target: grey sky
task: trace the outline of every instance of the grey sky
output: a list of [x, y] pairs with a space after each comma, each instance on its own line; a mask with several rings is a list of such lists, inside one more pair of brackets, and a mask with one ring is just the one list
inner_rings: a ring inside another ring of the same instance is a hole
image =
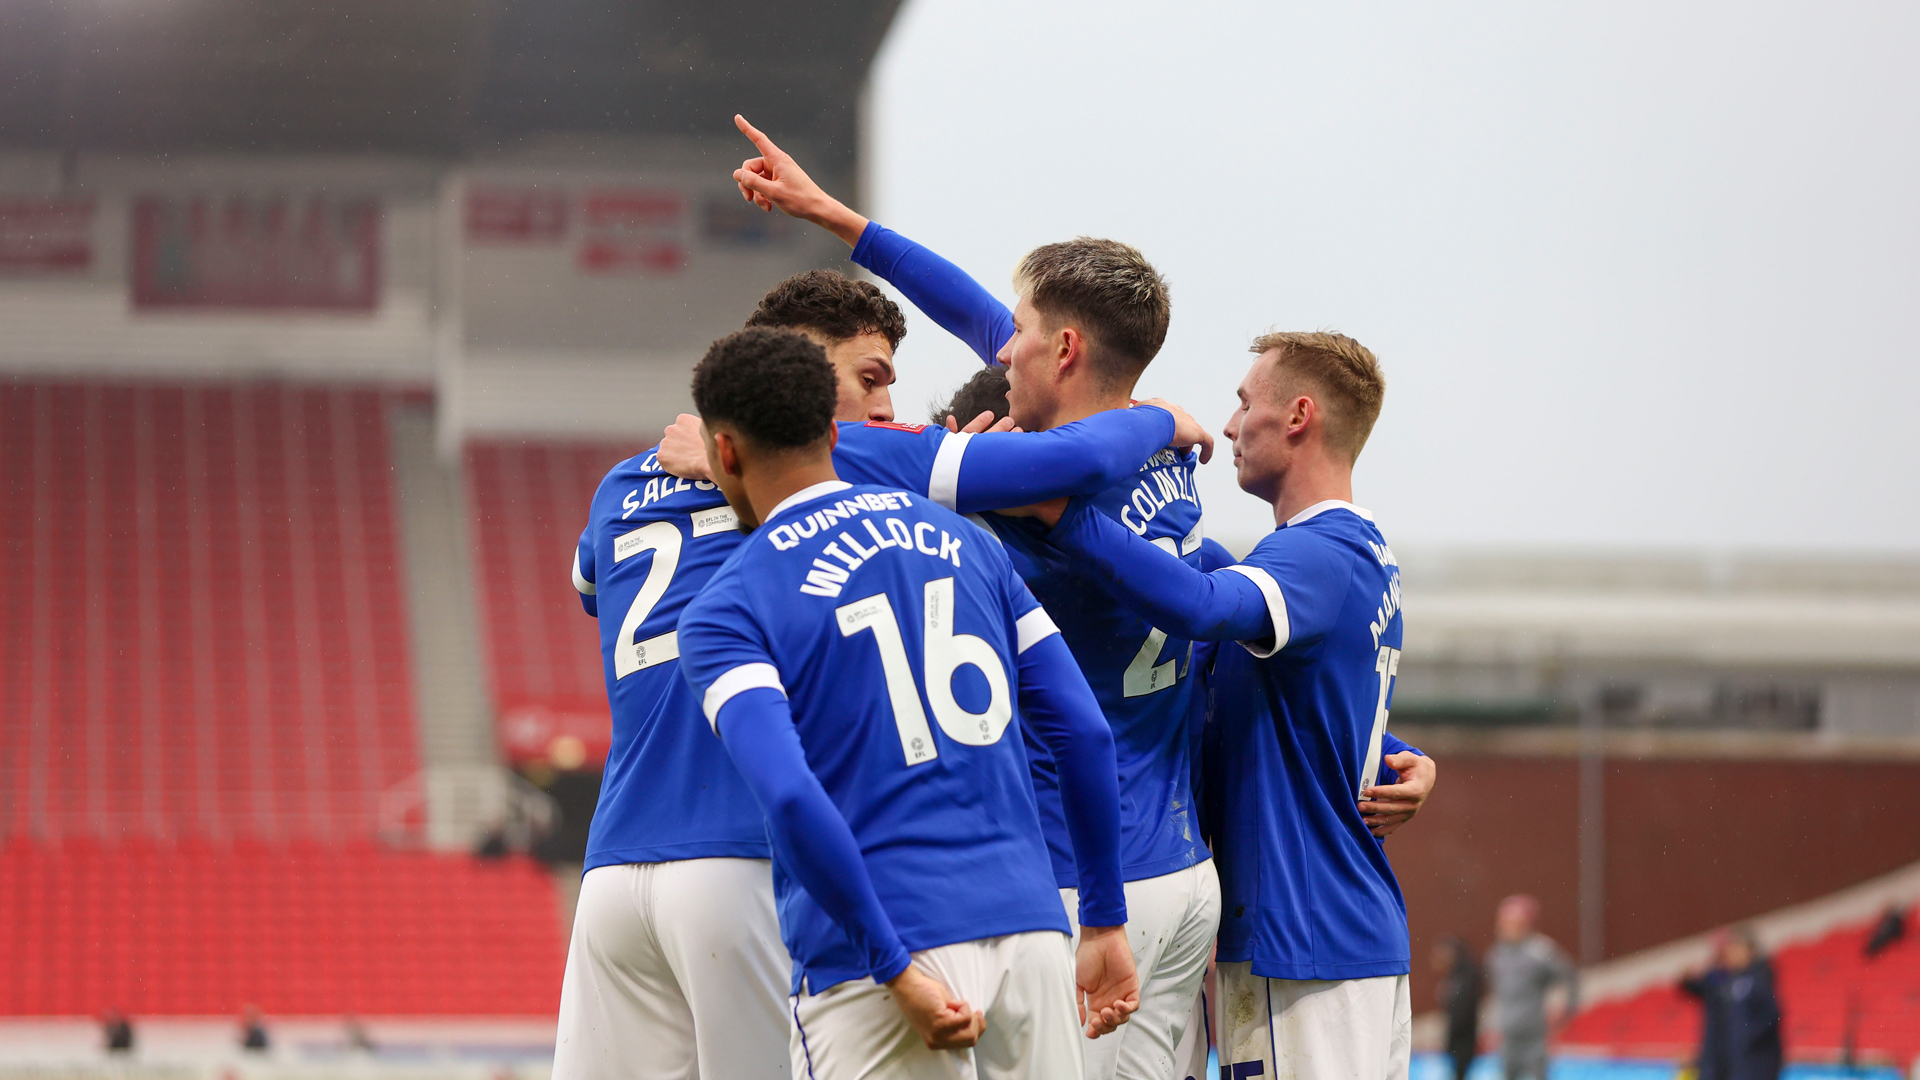
[[[1005, 298], [1011, 266], [1033, 244], [1086, 232], [1137, 243], [1173, 282], [1174, 326], [1141, 391], [1179, 399], [1217, 431], [1229, 412], [1250, 337], [1270, 327], [1342, 329], [1377, 351], [1391, 379], [1387, 407], [1356, 476], [1356, 493], [1395, 543], [1920, 549], [1920, 63], [1920, 4], [1538, 4], [1484, 2], [1247, 5], [908, 0], [876, 67], [872, 91], [872, 213], [965, 266]], [[974, 363], [961, 346], [916, 317], [895, 399], [907, 420], [964, 378]], [[1226, 454], [1201, 472], [1211, 534], [1249, 540], [1272, 526], [1264, 506], [1238, 491]]]

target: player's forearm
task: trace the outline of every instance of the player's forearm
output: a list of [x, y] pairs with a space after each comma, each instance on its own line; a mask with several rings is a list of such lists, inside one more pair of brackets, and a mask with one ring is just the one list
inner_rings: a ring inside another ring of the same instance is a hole
[[960, 268], [917, 243], [872, 221], [865, 224], [850, 259], [898, 288], [915, 307], [967, 344], [984, 363], [992, 365], [999, 350], [1013, 335], [1012, 313]]
[[1079, 885], [1080, 921], [1083, 926], [1117, 926], [1126, 922], [1126, 905], [1119, 861], [1119, 796], [1113, 735], [1086, 680], [1060, 634], [1053, 632], [1019, 653], [1021, 716], [1052, 752], [1062, 792], [1061, 802], [1074, 852]]
[[986, 433], [973, 436], [966, 447], [958, 474], [955, 509], [962, 514], [1016, 507], [1063, 497], [1098, 494], [1127, 479], [1174, 438], [1174, 417], [1164, 410], [1150, 405], [1110, 410], [1047, 431]]
[[828, 198], [826, 203], [816, 208], [808, 216], [808, 220], [836, 236], [851, 247], [856, 247], [870, 224], [869, 219], [836, 200]]
[[737, 694], [722, 707], [714, 723], [733, 761], [767, 817], [772, 843], [795, 878], [865, 954], [872, 978], [882, 983], [898, 975], [911, 960], [879, 901], [859, 847], [845, 819], [809, 768], [785, 696], [772, 689], [755, 689]]
[[1228, 569], [1206, 574], [1193, 568], [1077, 499], [1068, 509], [1048, 538], [1054, 545], [1084, 561], [1082, 565], [1148, 618], [1152, 625], [1174, 636], [1207, 641], [1255, 641], [1273, 638], [1273, 622], [1264, 595], [1253, 581]]

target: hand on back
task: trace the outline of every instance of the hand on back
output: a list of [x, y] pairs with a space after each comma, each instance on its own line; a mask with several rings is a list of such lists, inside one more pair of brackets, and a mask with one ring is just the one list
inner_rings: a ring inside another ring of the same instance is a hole
[[958, 425], [955, 417], [949, 413], [945, 420], [945, 425], [948, 431], [958, 433], [1016, 432], [1022, 431], [1009, 416], [995, 420], [993, 412], [986, 409], [963, 427]]
[[1399, 774], [1399, 783], [1392, 785], [1368, 787], [1364, 792], [1359, 807], [1372, 835], [1385, 838], [1409, 821], [1419, 810], [1430, 794], [1437, 777], [1437, 766], [1431, 758], [1408, 751], [1385, 756], [1384, 763]]
[[1124, 926], [1084, 927], [1076, 955], [1076, 983], [1085, 1035], [1091, 1039], [1110, 1033], [1126, 1022], [1140, 1006], [1140, 982]]
[[1157, 407], [1167, 411], [1173, 415], [1176, 425], [1172, 446], [1183, 449], [1197, 446], [1200, 462], [1204, 464], [1210, 461], [1214, 446], [1213, 436], [1189, 414], [1182, 408], [1164, 399], [1152, 398], [1134, 401], [1135, 406], [1144, 405]]
[[941, 981], [911, 965], [887, 984], [895, 1003], [928, 1048], [936, 1050], [968, 1048], [974, 1045], [986, 1026], [985, 1016], [954, 995]]
[[656, 460], [660, 470], [685, 479], [711, 481], [704, 434], [704, 427], [700, 417], [690, 414], [679, 414], [674, 423], [665, 430], [661, 439]]

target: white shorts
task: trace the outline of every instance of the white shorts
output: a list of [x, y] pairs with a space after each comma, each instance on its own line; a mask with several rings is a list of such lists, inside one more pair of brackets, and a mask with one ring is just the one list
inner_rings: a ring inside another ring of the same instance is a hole
[[[1220, 919], [1221, 901], [1215, 865], [1209, 860], [1167, 875], [1125, 883], [1127, 931], [1141, 984], [1141, 1006], [1125, 1025], [1085, 1046], [1086, 1080], [1185, 1080], [1192, 1044], [1185, 1036], [1192, 1023]], [[1078, 941], [1078, 890], [1064, 889], [1061, 894]], [[1203, 1075], [1206, 1051], [1203, 1032], [1199, 1050], [1201, 1067], [1194, 1075]]]
[[986, 1028], [975, 1047], [964, 1050], [929, 1050], [884, 987], [867, 978], [842, 982], [818, 994], [804, 993], [791, 999], [792, 1025], [791, 1048], [793, 1077], [820, 1080], [1049, 1080], [1080, 1076], [1082, 1036], [1074, 994], [1073, 960], [1065, 936], [1040, 930], [938, 947], [913, 954], [913, 965], [939, 980], [986, 1017]]
[[1174, 1071], [1169, 1074], [1174, 1080], [1211, 1080], [1207, 1067], [1211, 1045], [1210, 1033], [1211, 1017], [1208, 1007], [1208, 994], [1205, 987], [1195, 999], [1188, 1025], [1174, 1054]]
[[789, 1076], [787, 999], [792, 965], [779, 933], [769, 860], [707, 858], [669, 862], [604, 866], [588, 871], [582, 882], [564, 978], [552, 1077], [558, 1080], [783, 1080]]
[[1232, 1080], [1253, 1076], [1291, 1080], [1407, 1080], [1410, 1066], [1411, 1022], [1409, 979], [1405, 974], [1333, 981], [1269, 979], [1251, 974], [1249, 962], [1217, 963], [1216, 1026], [1222, 1077]]

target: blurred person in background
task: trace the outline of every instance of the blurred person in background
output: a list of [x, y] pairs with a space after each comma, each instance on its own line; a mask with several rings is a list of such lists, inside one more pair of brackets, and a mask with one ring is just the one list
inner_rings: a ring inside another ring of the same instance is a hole
[[253, 1052], [264, 1052], [270, 1049], [270, 1039], [264, 1023], [263, 1013], [257, 1005], [249, 1004], [245, 1006], [241, 1022], [241, 1037], [240, 1044], [243, 1049]]
[[134, 1047], [134, 1033], [129, 1019], [121, 1011], [114, 1009], [106, 1012], [102, 1018], [104, 1048], [110, 1053], [130, 1053]]
[[1437, 997], [1447, 1022], [1445, 1051], [1453, 1064], [1455, 1080], [1464, 1080], [1476, 1056], [1478, 1043], [1480, 1002], [1484, 994], [1484, 982], [1480, 966], [1467, 942], [1457, 936], [1449, 936], [1436, 945], [1432, 953], [1432, 966], [1439, 978]]
[[955, 392], [947, 404], [934, 409], [930, 417], [932, 423], [942, 425], [955, 432], [975, 418], [990, 416], [992, 425], [1001, 425], [1009, 416], [1010, 408], [1007, 397], [1009, 385], [1005, 366], [993, 365], [980, 369]]
[[1697, 1066], [1699, 1080], [1775, 1080], [1781, 1073], [1783, 1058], [1781, 1019], [1770, 963], [1762, 956], [1751, 929], [1743, 926], [1720, 932], [1715, 938], [1713, 959], [1708, 967], [1680, 981], [1681, 991], [1700, 1000], [1703, 1007], [1702, 1034]]
[[[1494, 1002], [1494, 1023], [1501, 1040], [1501, 1054], [1506, 1080], [1546, 1080], [1548, 1041], [1577, 1004], [1578, 976], [1573, 964], [1557, 944], [1536, 930], [1540, 905], [1531, 895], [1514, 895], [1502, 900], [1496, 911], [1495, 944], [1488, 954], [1485, 967]], [[1565, 990], [1565, 1003], [1548, 1000], [1556, 986]]]

